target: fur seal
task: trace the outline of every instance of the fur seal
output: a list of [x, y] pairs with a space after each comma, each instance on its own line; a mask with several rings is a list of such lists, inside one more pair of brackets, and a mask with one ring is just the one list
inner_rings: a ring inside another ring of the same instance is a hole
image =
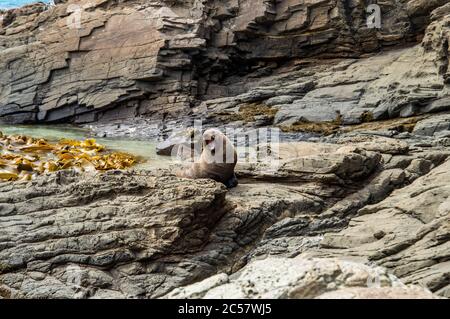
[[209, 178], [222, 183], [229, 189], [238, 185], [237, 179], [234, 173], [234, 169], [237, 162], [237, 154], [232, 142], [221, 132], [217, 129], [207, 129], [202, 136], [202, 152], [199, 158], [195, 160], [193, 164], [188, 168], [177, 173], [177, 176], [182, 177], [195, 179], [200, 178]]

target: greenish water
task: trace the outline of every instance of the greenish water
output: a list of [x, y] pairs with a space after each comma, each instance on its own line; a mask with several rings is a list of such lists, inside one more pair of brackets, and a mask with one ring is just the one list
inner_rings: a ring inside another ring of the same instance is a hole
[[[143, 162], [137, 165], [136, 168], [168, 168], [172, 162], [170, 157], [156, 155], [156, 141], [144, 141], [121, 138], [95, 138], [98, 143], [104, 145], [111, 150], [125, 152], [142, 158]], [[87, 130], [71, 126], [63, 125], [42, 126], [38, 125], [0, 125], [0, 131], [7, 135], [25, 135], [37, 138], [44, 138], [50, 141], [57, 141], [63, 138], [81, 140], [92, 137]]]

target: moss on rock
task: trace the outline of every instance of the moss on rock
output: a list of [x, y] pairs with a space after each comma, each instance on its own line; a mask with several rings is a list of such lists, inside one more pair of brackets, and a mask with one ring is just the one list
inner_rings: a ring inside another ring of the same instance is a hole
[[223, 122], [229, 122], [242, 121], [248, 123], [257, 121], [257, 117], [261, 116], [266, 118], [266, 124], [272, 124], [275, 116], [278, 110], [270, 107], [262, 103], [245, 103], [240, 106], [238, 112], [230, 111], [223, 111], [212, 114], [212, 116], [217, 118]]

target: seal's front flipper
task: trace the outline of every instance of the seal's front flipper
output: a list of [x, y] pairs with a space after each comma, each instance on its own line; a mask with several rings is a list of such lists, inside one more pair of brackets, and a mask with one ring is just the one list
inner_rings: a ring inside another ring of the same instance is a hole
[[233, 176], [228, 180], [224, 183], [227, 188], [232, 188], [237, 186], [238, 185], [238, 181], [236, 176], [233, 172]]

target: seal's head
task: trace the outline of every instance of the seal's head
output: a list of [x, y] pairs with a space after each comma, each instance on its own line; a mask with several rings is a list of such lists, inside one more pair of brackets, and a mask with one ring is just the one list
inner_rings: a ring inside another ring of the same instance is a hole
[[223, 183], [230, 188], [236, 186], [238, 182], [234, 173], [234, 169], [237, 162], [237, 154], [233, 144], [230, 139], [217, 129], [207, 129], [202, 136], [202, 153], [198, 160], [192, 163], [191, 167], [183, 171], [177, 173], [177, 176], [191, 178], [210, 178]]
[[202, 156], [207, 163], [224, 164], [230, 164], [235, 165], [237, 160], [237, 156], [232, 142], [218, 129], [211, 128], [206, 130], [203, 134], [202, 138], [203, 142], [202, 141], [203, 147]]
[[216, 150], [220, 149], [224, 143], [223, 139], [223, 135], [219, 130], [215, 129], [207, 129], [203, 134], [203, 148], [208, 151], [213, 155], [215, 154]]

